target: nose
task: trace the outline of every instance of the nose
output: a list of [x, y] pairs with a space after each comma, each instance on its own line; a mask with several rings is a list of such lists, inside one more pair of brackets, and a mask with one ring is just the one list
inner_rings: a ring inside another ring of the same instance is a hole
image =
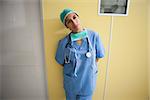
[[78, 23], [74, 20], [72, 20], [72, 24], [75, 25]]

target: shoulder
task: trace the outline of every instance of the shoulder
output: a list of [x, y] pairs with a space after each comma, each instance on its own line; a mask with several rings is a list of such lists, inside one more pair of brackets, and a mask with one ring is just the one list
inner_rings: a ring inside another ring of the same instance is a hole
[[64, 45], [68, 43], [69, 37], [69, 33], [68, 35], [59, 40], [59, 45]]
[[88, 33], [89, 38], [90, 37], [94, 37], [93, 38], [99, 37], [99, 33], [95, 31], [90, 29], [86, 29]]

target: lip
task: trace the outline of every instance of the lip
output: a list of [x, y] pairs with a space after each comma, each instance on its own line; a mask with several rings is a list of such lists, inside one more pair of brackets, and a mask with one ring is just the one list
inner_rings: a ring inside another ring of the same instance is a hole
[[78, 28], [79, 26], [79, 24], [77, 24], [72, 27], [74, 28]]

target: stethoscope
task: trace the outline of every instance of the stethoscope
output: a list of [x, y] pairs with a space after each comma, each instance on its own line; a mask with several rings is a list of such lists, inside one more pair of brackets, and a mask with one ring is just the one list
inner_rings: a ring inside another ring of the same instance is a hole
[[[71, 40], [70, 35], [69, 33], [69, 37], [68, 42], [65, 47], [65, 48], [69, 47], [69, 56], [67, 53], [68, 56], [65, 55], [65, 59], [64, 59], [66, 64], [69, 64], [70, 62], [71, 51], [73, 51], [75, 54], [75, 59], [79, 59], [78, 58], [77, 56], [77, 52], [79, 53], [80, 52], [81, 53], [81, 52], [76, 50], [75, 46], [74, 48], [73, 46], [73, 42]], [[84, 55], [88, 58], [91, 58], [92, 56], [92, 46], [88, 36], [86, 38], [88, 46], [88, 49], [86, 53], [83, 53], [81, 54], [86, 54]], [[76, 60], [76, 62], [74, 70], [74, 76], [77, 77], [77, 71], [79, 68], [78, 61]]]
[[[70, 59], [71, 51], [75, 52], [76, 53], [77, 52], [75, 47], [73, 47], [73, 44], [70, 37], [70, 33], [68, 39], [69, 37], [68, 42], [65, 47], [65, 48], [69, 47], [70, 48], [69, 52], [69, 56], [66, 56], [65, 54], [65, 63], [70, 63]], [[86, 53], [85, 54], [86, 57], [89, 58], [92, 56], [92, 46], [88, 36], [86, 38], [88, 46], [88, 49]], [[67, 53], [67, 55], [68, 55], [68, 54]]]

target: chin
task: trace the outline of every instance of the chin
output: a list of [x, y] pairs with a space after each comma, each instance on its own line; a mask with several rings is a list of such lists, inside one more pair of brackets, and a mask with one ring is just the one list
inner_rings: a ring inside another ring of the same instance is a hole
[[74, 28], [77, 32], [81, 31], [81, 28], [79, 27], [75, 27], [77, 28]]

